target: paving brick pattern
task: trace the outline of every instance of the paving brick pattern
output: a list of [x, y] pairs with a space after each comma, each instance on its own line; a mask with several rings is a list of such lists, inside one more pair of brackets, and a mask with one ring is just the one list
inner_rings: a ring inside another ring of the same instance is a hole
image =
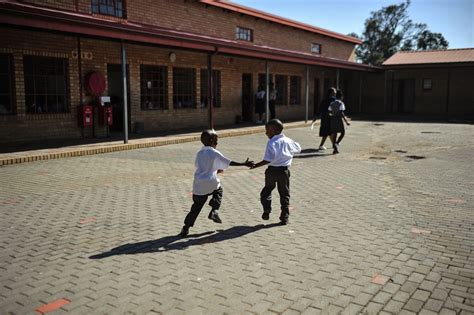
[[[289, 226], [278, 226], [278, 210], [272, 213], [270, 221], [260, 221], [259, 192], [263, 184], [263, 169], [249, 170], [236, 167], [226, 170], [222, 177], [224, 196], [221, 214], [224, 224], [218, 225], [207, 219], [206, 207], [187, 239], [176, 237], [190, 205], [194, 154], [201, 147], [197, 142], [79, 157], [34, 162], [0, 167], [0, 314], [34, 314], [35, 310], [56, 307], [55, 314], [224, 314], [338, 314], [472, 314], [474, 310], [474, 248], [473, 183], [474, 129], [472, 125], [354, 122], [348, 130], [339, 155], [315, 151], [320, 139], [308, 128], [290, 129], [286, 134], [301, 143], [305, 153], [295, 159], [291, 172], [291, 213]], [[266, 139], [262, 133], [221, 139], [218, 148], [232, 159], [243, 160], [248, 156], [256, 160], [262, 158]]]

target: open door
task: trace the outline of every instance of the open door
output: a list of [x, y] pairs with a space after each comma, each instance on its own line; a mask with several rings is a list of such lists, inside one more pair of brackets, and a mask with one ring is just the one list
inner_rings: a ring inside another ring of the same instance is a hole
[[[123, 131], [123, 90], [122, 88], [123, 84], [121, 66], [120, 64], [108, 64], [107, 67], [108, 93], [111, 99], [111, 104], [113, 111], [113, 123], [109, 130], [113, 131]], [[131, 131], [131, 110], [130, 101], [129, 68], [127, 64], [127, 95], [128, 103], [127, 101], [128, 116], [128, 127]]]
[[243, 75], [242, 73], [242, 120], [245, 121], [252, 121], [253, 119], [253, 102], [254, 98], [253, 94], [252, 81], [253, 81], [252, 74], [248, 73], [244, 73]]

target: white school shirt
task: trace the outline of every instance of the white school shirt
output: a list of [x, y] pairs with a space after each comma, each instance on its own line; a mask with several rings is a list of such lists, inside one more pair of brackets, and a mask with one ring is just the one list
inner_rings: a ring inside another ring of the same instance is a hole
[[193, 189], [193, 194], [198, 195], [208, 195], [220, 187], [220, 181], [217, 176], [217, 170], [222, 170], [229, 167], [231, 160], [227, 158], [217, 150], [210, 146], [203, 146], [197, 153], [195, 161], [195, 165], [196, 169], [194, 174]]
[[289, 166], [291, 165], [294, 154], [301, 152], [301, 147], [298, 143], [282, 134], [279, 134], [272, 137], [268, 142], [266, 148], [265, 154], [263, 159], [270, 162], [269, 165], [272, 166]]

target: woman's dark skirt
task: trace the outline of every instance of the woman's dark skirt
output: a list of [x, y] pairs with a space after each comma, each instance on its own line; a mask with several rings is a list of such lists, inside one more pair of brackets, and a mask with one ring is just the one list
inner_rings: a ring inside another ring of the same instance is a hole
[[330, 127], [331, 133], [339, 133], [344, 132], [344, 126], [343, 122], [342, 117], [330, 117]]
[[327, 116], [323, 115], [321, 118], [321, 123], [319, 131], [319, 136], [322, 137], [326, 137], [330, 135], [331, 133], [331, 125], [330, 118], [327, 114]]

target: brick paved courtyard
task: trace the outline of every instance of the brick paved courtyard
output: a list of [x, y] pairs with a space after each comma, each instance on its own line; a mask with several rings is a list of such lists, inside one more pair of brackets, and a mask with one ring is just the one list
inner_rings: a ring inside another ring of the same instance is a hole
[[[176, 237], [190, 205], [194, 155], [201, 145], [196, 142], [98, 155], [37, 162], [0, 167], [0, 314], [68, 313], [73, 314], [240, 314], [244, 313], [287, 314], [394, 314], [474, 314], [474, 129], [472, 125], [421, 123], [389, 123], [355, 122], [349, 127], [339, 155], [316, 151], [319, 141], [316, 131], [305, 128], [288, 130], [286, 134], [299, 142], [305, 150], [293, 163], [291, 179], [292, 191], [290, 225], [278, 226], [278, 211], [273, 213], [270, 221], [262, 221], [259, 194], [263, 184], [263, 168], [252, 170], [231, 167], [221, 176], [224, 192], [220, 226], [208, 220], [206, 207], [187, 239]], [[233, 160], [242, 161], [248, 156], [257, 161], [262, 158], [266, 139], [264, 133], [221, 139], [218, 148]]]

